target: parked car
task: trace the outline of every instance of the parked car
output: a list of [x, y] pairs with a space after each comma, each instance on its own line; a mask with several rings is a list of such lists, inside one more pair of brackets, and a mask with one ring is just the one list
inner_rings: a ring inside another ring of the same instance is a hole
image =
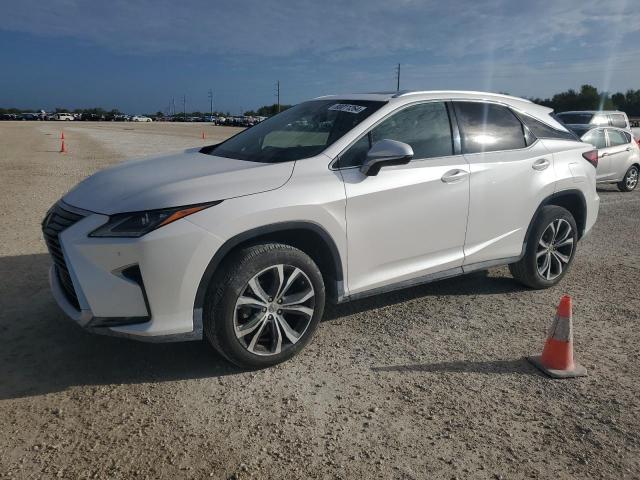
[[606, 126], [612, 126], [625, 129], [630, 129], [631, 127], [626, 113], [619, 111], [569, 111], [556, 114], [557, 118], [561, 120], [566, 126], [579, 125]]
[[40, 119], [39, 114], [35, 113], [24, 113], [20, 114], [19, 119], [25, 121], [36, 121]]
[[59, 121], [71, 121], [75, 120], [75, 118], [72, 114], [68, 113], [56, 113], [55, 115], [55, 119]]
[[18, 118], [17, 114], [6, 113], [1, 115], [0, 116], [0, 120], [12, 121], [13, 120], [18, 120]]
[[266, 367], [290, 358], [311, 340], [327, 301], [343, 302], [499, 265], [508, 265], [516, 280], [536, 290], [557, 285], [571, 267], [579, 240], [590, 231], [598, 215], [599, 199], [595, 188], [597, 152], [550, 116], [551, 110], [523, 99], [490, 93], [439, 91], [320, 97], [293, 107], [217, 145], [118, 165], [86, 178], [51, 208], [43, 222], [44, 236], [53, 260], [49, 281], [56, 301], [75, 322], [95, 332], [152, 341], [206, 338], [225, 358], [242, 367]]
[[85, 121], [100, 121], [104, 120], [105, 117], [102, 115], [94, 113], [82, 113], [80, 119], [80, 120]]
[[623, 192], [631, 192], [637, 187], [640, 168], [640, 147], [632, 133], [625, 129], [610, 127], [575, 126], [570, 127], [583, 141], [592, 145], [598, 149], [598, 163], [596, 177], [598, 183], [617, 184], [618, 189]]
[[131, 118], [131, 121], [136, 122], [152, 122], [152, 119], [149, 117], [140, 115], [136, 115]]

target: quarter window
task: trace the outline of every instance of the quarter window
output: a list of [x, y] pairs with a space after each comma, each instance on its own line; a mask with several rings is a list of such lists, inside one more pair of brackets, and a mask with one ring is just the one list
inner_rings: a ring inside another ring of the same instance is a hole
[[599, 149], [606, 148], [606, 141], [605, 134], [603, 129], [595, 129], [586, 133], [582, 138], [583, 141], [587, 143], [592, 144], [595, 148]]
[[611, 114], [610, 117], [612, 126], [620, 128], [625, 128], [627, 127], [627, 123], [624, 115], [620, 114]]
[[385, 139], [395, 140], [409, 144], [414, 152], [414, 159], [421, 159], [453, 155], [453, 147], [451, 127], [446, 106], [443, 102], [429, 102], [408, 107], [394, 114], [375, 127], [367, 134], [350, 147], [341, 157], [337, 165], [339, 168], [343, 168], [361, 165], [364, 161], [368, 151], [375, 142]]
[[476, 153], [526, 148], [525, 132], [522, 124], [518, 119], [508, 108], [498, 105], [479, 102], [455, 102], [456, 115], [461, 129], [463, 153]]
[[610, 146], [616, 146], [623, 145], [629, 142], [626, 135], [622, 132], [618, 131], [619, 130], [608, 129], [608, 134]]
[[573, 133], [562, 131], [554, 128], [526, 114], [519, 113], [518, 115], [535, 136], [537, 138], [550, 138], [554, 139], [577, 140], [577, 139]]

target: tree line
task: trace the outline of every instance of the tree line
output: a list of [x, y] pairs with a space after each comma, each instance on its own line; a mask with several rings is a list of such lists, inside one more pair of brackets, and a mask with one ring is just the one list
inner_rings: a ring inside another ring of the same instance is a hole
[[630, 117], [640, 117], [640, 89], [636, 90], [630, 89], [623, 93], [619, 92], [612, 94], [608, 92], [599, 92], [597, 88], [589, 84], [585, 84], [580, 87], [579, 91], [572, 89], [556, 94], [549, 98], [544, 99], [538, 98], [529, 98], [535, 103], [543, 105], [552, 108], [557, 112], [576, 110], [619, 110], [625, 112]]

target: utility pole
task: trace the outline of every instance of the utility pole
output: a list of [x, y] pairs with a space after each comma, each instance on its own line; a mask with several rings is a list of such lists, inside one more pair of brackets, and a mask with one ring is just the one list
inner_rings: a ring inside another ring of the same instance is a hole
[[396, 69], [397, 88], [397, 92], [398, 91], [400, 90], [400, 82], [401, 66], [399, 62]]
[[212, 89], [209, 89], [208, 93], [208, 97], [210, 101], [210, 121], [213, 121], [213, 93]]
[[277, 104], [277, 113], [280, 113], [280, 84], [279, 79], [276, 84], [276, 88]]
[[171, 100], [171, 112], [170, 110], [171, 116], [175, 116], [176, 111], [175, 104], [175, 97], [172, 97]]
[[183, 114], [184, 120], [186, 123], [186, 97], [187, 96], [183, 95]]

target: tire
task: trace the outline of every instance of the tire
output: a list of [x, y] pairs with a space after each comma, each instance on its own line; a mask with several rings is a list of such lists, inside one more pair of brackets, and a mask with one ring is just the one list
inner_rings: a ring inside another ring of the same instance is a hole
[[204, 306], [203, 321], [206, 338], [219, 353], [234, 364], [242, 368], [255, 369], [268, 367], [290, 359], [309, 343], [322, 317], [325, 303], [325, 288], [320, 270], [310, 257], [295, 247], [278, 243], [269, 243], [249, 246], [237, 251], [224, 261], [208, 288]]
[[[535, 289], [550, 288], [560, 282], [572, 265], [576, 250], [578, 238], [576, 221], [569, 211], [561, 207], [552, 205], [542, 207], [535, 220], [526, 243], [524, 255], [520, 261], [509, 265], [510, 272], [518, 282]], [[557, 230], [555, 239], [553, 229]], [[571, 229], [567, 233], [567, 228]]]
[[618, 188], [621, 192], [630, 192], [634, 190], [638, 185], [639, 177], [640, 172], [638, 166], [632, 165], [627, 171], [622, 181], [617, 184]]

